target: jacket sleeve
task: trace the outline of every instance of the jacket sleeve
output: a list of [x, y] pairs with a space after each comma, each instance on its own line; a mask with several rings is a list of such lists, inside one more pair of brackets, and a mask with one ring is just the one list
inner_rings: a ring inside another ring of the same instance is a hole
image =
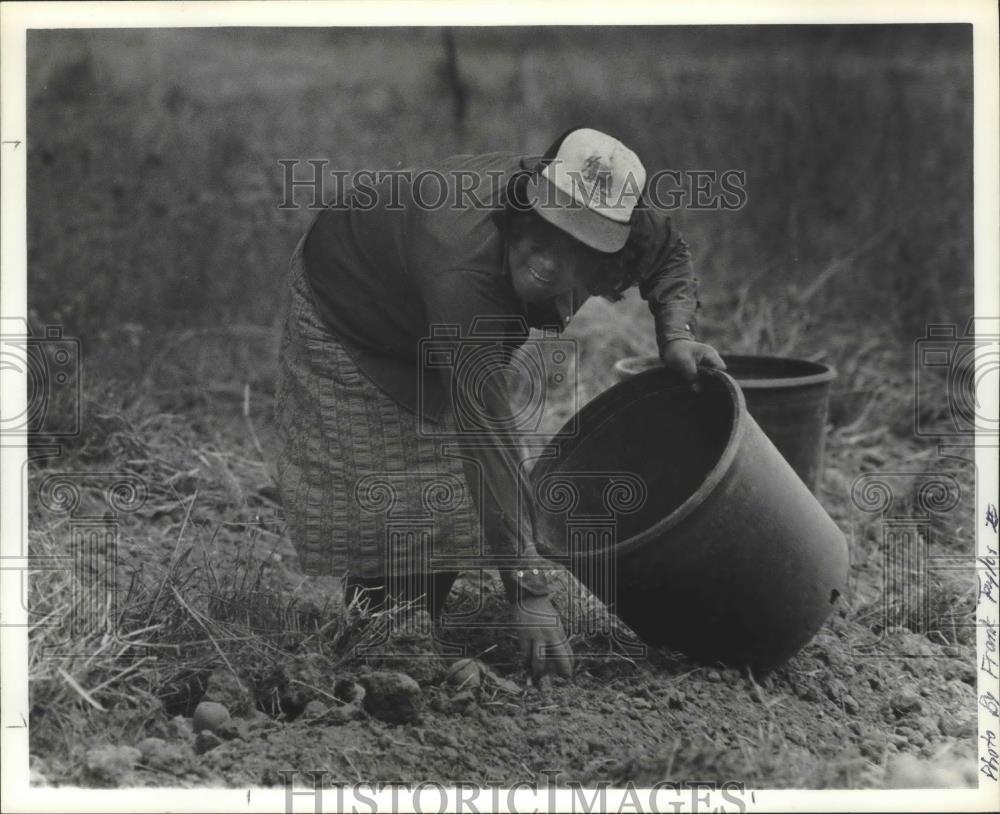
[[640, 295], [647, 301], [654, 320], [658, 347], [662, 350], [666, 343], [678, 338], [693, 339], [697, 333], [697, 314], [700, 308], [698, 296], [698, 280], [694, 275], [691, 257], [687, 244], [666, 215], [650, 212], [645, 215], [650, 218], [651, 236], [643, 258], [639, 282]]
[[524, 320], [510, 314], [510, 304], [492, 292], [494, 283], [480, 272], [456, 270], [427, 276], [424, 281], [424, 297], [429, 326], [438, 333], [433, 345], [438, 358], [451, 360], [430, 370], [421, 360], [420, 375], [440, 375], [455, 418], [457, 445], [470, 460], [465, 466], [472, 495], [483, 517], [486, 542], [500, 571], [509, 597], [514, 599], [518, 585], [525, 594], [542, 595], [550, 593], [541, 570], [534, 534], [534, 509], [522, 437], [511, 407], [505, 369], [513, 351], [527, 339], [527, 328]]

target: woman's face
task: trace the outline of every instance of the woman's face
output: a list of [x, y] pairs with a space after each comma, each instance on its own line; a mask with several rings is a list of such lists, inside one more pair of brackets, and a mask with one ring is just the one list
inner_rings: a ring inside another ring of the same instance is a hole
[[537, 303], [559, 296], [580, 286], [588, 286], [598, 270], [599, 254], [537, 216], [517, 216], [512, 219], [511, 232], [508, 241], [508, 264], [514, 289], [523, 302]]

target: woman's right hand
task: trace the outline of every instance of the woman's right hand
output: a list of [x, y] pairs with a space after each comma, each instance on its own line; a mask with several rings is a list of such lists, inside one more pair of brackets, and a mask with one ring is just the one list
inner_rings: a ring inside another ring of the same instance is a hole
[[707, 344], [685, 339], [675, 339], [668, 342], [660, 352], [660, 359], [663, 365], [679, 375], [689, 382], [696, 382], [699, 367], [707, 367], [723, 370], [727, 369], [725, 363], [715, 349]]
[[537, 684], [544, 675], [553, 675], [569, 679], [572, 674], [572, 649], [562, 626], [559, 615], [547, 596], [529, 596], [520, 597], [514, 608], [514, 618], [517, 625], [522, 660], [530, 668], [533, 681]]

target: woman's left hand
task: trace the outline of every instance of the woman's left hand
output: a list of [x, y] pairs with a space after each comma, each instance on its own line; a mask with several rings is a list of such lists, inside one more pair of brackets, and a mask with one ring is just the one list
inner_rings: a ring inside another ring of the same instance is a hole
[[698, 367], [703, 366], [722, 370], [726, 370], [726, 365], [716, 350], [710, 345], [687, 339], [676, 339], [667, 343], [660, 352], [660, 359], [664, 366], [681, 376], [688, 382], [694, 382], [697, 378]]
[[572, 650], [556, 610], [547, 596], [523, 596], [515, 607], [515, 620], [517, 624], [522, 658], [531, 671], [533, 681], [537, 684], [543, 676], [550, 674], [570, 679], [572, 672]]

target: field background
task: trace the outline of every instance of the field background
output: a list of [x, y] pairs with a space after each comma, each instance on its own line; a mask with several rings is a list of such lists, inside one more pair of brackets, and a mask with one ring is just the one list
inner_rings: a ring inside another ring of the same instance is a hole
[[[122, 562], [146, 568], [126, 604], [165, 614], [155, 641], [189, 644], [187, 665], [92, 673], [93, 662], [33, 660], [33, 708], [51, 711], [33, 722], [34, 765], [49, 781], [124, 782], [112, 772], [80, 769], [87, 745], [120, 741], [139, 715], [147, 729], [188, 708], [205, 688], [191, 690], [193, 659], [212, 667], [220, 637], [204, 637], [169, 590], [192, 549], [233, 566], [189, 602], [214, 624], [249, 624], [219, 609], [219, 595], [259, 603], [244, 576], [272, 563], [279, 606], [309, 592], [278, 525], [247, 530], [246, 521], [276, 507], [269, 473], [272, 397], [287, 258], [314, 214], [305, 208], [282, 210], [282, 159], [324, 159], [345, 170], [417, 164], [458, 152], [501, 150], [540, 152], [567, 126], [586, 125], [613, 133], [636, 150], [649, 168], [745, 170], [748, 202], [740, 211], [676, 211], [674, 218], [693, 250], [704, 306], [701, 337], [725, 352], [777, 353], [825, 361], [837, 367], [822, 501], [851, 539], [854, 591], [816, 670], [831, 670], [828, 651], [875, 633], [885, 594], [878, 519], [850, 504], [851, 483], [864, 471], [948, 469], [962, 486], [959, 509], [936, 525], [938, 553], [971, 554], [971, 470], [959, 461], [944, 462], [913, 431], [914, 416], [946, 426], [950, 416], [944, 387], [914, 401], [914, 345], [929, 323], [967, 324], [973, 305], [971, 28], [962, 26], [455, 29], [451, 64], [442, 29], [32, 31], [28, 38], [28, 306], [34, 329], [53, 324], [82, 342], [83, 433], [33, 470], [34, 481], [59, 470], [136, 472], [151, 485], [145, 510], [126, 519]], [[902, 727], [892, 707], [883, 723], [850, 736], [851, 754], [835, 728], [787, 740], [767, 706], [768, 731], [754, 718], [743, 776], [764, 785], [905, 785], [926, 770], [900, 775], [898, 755], [941, 762], [943, 753], [965, 756], [945, 782], [967, 782], [975, 729]], [[592, 299], [566, 333], [577, 340], [579, 373], [576, 392], [554, 390], [549, 429], [612, 382], [611, 364], [625, 355], [654, 352], [651, 318], [635, 292], [617, 305]], [[946, 718], [967, 714], [974, 641], [965, 627], [975, 604], [971, 565], [932, 585], [939, 626], [913, 624], [901, 634], [938, 659], [926, 679], [957, 684]], [[50, 553], [62, 546], [60, 526], [32, 497], [32, 546]], [[815, 717], [809, 703], [845, 708], [842, 690], [786, 691], [801, 708], [788, 719]], [[52, 575], [42, 578], [33, 612], [58, 614], [61, 583]], [[119, 716], [113, 726], [72, 686], [91, 687]], [[649, 776], [649, 762], [619, 768], [618, 780]], [[853, 707], [883, 703], [873, 682]], [[247, 776], [215, 768], [209, 779], [245, 783]], [[523, 767], [499, 759], [499, 776], [513, 781]], [[708, 707], [690, 726], [707, 732], [716, 716]], [[714, 712], [746, 701], [719, 698]], [[138, 782], [164, 781], [149, 769]]]

